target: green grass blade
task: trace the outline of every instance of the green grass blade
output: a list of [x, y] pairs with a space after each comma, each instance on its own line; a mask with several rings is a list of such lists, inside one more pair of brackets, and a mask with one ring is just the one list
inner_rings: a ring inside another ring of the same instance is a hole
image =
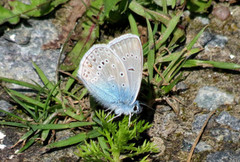
[[36, 130], [30, 130], [22, 136], [21, 137], [18, 142], [20, 141], [20, 142], [25, 140], [31, 136], [35, 131]]
[[38, 86], [34, 85], [33, 84], [22, 81], [17, 80], [13, 79], [6, 78], [2, 77], [0, 77], [0, 81], [9, 82], [7, 83], [12, 83], [25, 87], [27, 87], [34, 90], [41, 91], [42, 88]]
[[175, 80], [168, 85], [163, 87], [162, 89], [163, 93], [164, 94], [168, 94], [172, 89], [180, 80], [182, 77], [182, 72]]
[[[67, 82], [64, 90], [66, 91], [70, 91], [69, 90], [72, 86], [75, 81], [75, 79], [70, 76]], [[72, 76], [76, 77], [77, 76], [78, 68], [76, 68], [72, 74]]]
[[27, 102], [40, 107], [42, 108], [46, 107], [44, 106], [46, 105], [41, 102], [37, 100], [35, 100], [22, 94], [23, 93], [20, 93], [14, 90], [9, 90], [11, 89], [7, 90], [13, 95], [14, 95], [26, 101]]
[[30, 110], [28, 106], [14, 96], [16, 94], [13, 93], [12, 95], [12, 91], [14, 90], [11, 90], [5, 89], [7, 93], [11, 96], [11, 99], [12, 97], [14, 101], [15, 101], [21, 106], [35, 119], [36, 119], [36, 116], [33, 111]]
[[0, 121], [0, 124], [5, 125], [11, 126], [24, 128], [28, 128], [29, 127], [25, 124], [14, 122], [8, 122]]
[[154, 48], [151, 47], [154, 47], [154, 40], [152, 30], [151, 25], [148, 19], [146, 19], [148, 31], [149, 46], [149, 50], [147, 63], [148, 67], [149, 79], [152, 80], [153, 76], [153, 68], [155, 60], [155, 52]]
[[[46, 87], [50, 90], [51, 90], [55, 87], [54, 86], [49, 80], [41, 69], [33, 62], [32, 63], [34, 67], [37, 72], [37, 73]], [[57, 92], [55, 90], [54, 94], [55, 96]]]
[[84, 118], [83, 114], [78, 115], [70, 110], [71, 109], [66, 108], [64, 111], [67, 115], [79, 121], [82, 121]]
[[192, 49], [193, 46], [197, 41], [204, 31], [208, 26], [206, 26], [202, 29], [201, 30], [191, 41], [186, 47], [187, 51], [188, 50]]
[[29, 148], [35, 141], [38, 137], [39, 136], [37, 133], [36, 135], [29, 139], [25, 144], [17, 153], [20, 153]]
[[161, 36], [158, 42], [156, 42], [156, 49], [159, 49], [164, 42], [168, 39], [173, 32], [175, 30], [180, 18], [181, 14], [182, 13], [179, 13], [170, 20], [166, 30], [165, 31]]
[[131, 31], [132, 33], [139, 36], [137, 24], [132, 14], [130, 13], [128, 16], [128, 20], [130, 25]]
[[47, 148], [51, 148], [49, 149], [63, 147], [71, 145], [76, 144], [83, 141], [87, 139], [87, 134], [85, 133], [80, 133], [76, 135], [65, 140], [60, 141], [47, 145]]
[[0, 109], [0, 112], [4, 113], [10, 116], [12, 116], [12, 117], [22, 121], [27, 121], [22, 118], [10, 112], [8, 112], [2, 109]]
[[212, 67], [216, 68], [227, 69], [231, 70], [240, 69], [240, 64], [230, 63], [224, 62], [208, 61], [200, 60], [191, 59], [187, 60], [185, 64], [184, 63], [183, 67], [188, 68], [200, 66], [205, 67]]
[[[157, 58], [156, 61], [157, 63], [168, 62], [172, 61], [178, 56], [182, 53], [180, 52], [175, 52], [173, 53], [169, 54], [171, 55], [165, 55], [167, 56]], [[203, 49], [201, 48], [194, 48], [190, 50], [189, 50], [187, 54], [187, 55], [184, 56], [187, 57], [188, 57], [201, 51]]]
[[64, 129], [73, 128], [87, 126], [93, 125], [96, 123], [92, 122], [71, 122], [73, 123], [65, 124], [35, 124], [29, 125], [34, 129], [39, 129], [44, 130], [49, 129], [53, 130]]

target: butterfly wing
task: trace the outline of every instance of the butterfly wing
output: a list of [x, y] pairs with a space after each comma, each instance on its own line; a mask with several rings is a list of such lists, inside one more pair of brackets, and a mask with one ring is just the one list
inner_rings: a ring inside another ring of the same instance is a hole
[[136, 99], [139, 91], [142, 78], [143, 60], [143, 54], [141, 42], [138, 36], [131, 34], [126, 34], [122, 36], [113, 40], [109, 43], [109, 47], [117, 54], [123, 63], [127, 72], [127, 74], [129, 82], [129, 88], [131, 99], [131, 103], [135, 102]]
[[129, 84], [127, 76], [127, 72], [124, 65], [121, 60], [107, 45], [103, 44], [98, 44], [100, 45], [95, 45], [91, 48], [89, 50], [84, 56], [81, 61], [78, 72], [78, 76], [83, 82], [86, 87], [94, 97], [106, 107], [110, 107], [117, 102], [118, 102], [122, 99], [123, 100], [127, 97], [121, 96], [128, 93], [125, 92], [129, 89]]

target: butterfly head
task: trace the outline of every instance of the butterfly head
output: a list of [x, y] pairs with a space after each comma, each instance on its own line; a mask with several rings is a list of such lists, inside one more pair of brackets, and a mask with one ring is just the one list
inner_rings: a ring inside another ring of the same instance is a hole
[[141, 113], [142, 109], [142, 108], [139, 103], [139, 101], [135, 101], [134, 103], [129, 105], [130, 104], [123, 104], [119, 105], [116, 109], [115, 107], [115, 114], [119, 115], [121, 114], [128, 115], [133, 114], [137, 114]]

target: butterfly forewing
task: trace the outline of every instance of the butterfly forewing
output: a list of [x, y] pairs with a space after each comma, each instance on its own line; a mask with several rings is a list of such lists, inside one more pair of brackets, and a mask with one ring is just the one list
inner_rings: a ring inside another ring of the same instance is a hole
[[115, 39], [109, 43], [110, 48], [117, 54], [123, 63], [127, 72], [128, 79], [129, 85], [129, 89], [132, 103], [135, 102], [137, 96], [139, 91], [142, 78], [143, 55], [142, 46], [139, 37], [135, 35], [131, 34], [127, 34]]
[[[122, 95], [129, 94], [126, 92], [129, 88], [129, 84], [127, 76], [127, 72], [124, 65], [118, 56], [106, 45], [102, 44], [98, 45], [94, 45], [84, 56], [81, 61], [80, 66], [78, 71], [78, 75], [93, 96], [105, 106], [109, 106], [113, 103], [119, 101], [119, 99], [124, 99]], [[130, 96], [126, 96], [126, 98]]]

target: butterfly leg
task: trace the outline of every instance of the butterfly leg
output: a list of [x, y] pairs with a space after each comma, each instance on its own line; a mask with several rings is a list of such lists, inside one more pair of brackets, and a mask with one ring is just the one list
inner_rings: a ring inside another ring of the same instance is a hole
[[130, 128], [132, 114], [130, 113], [129, 116], [129, 120], [128, 125]]
[[114, 117], [107, 121], [108, 122], [109, 122], [122, 115], [120, 114], [118, 114], [118, 115]]
[[[105, 119], [114, 111], [112, 110], [106, 115]], [[108, 109], [104, 111], [110, 110]]]

